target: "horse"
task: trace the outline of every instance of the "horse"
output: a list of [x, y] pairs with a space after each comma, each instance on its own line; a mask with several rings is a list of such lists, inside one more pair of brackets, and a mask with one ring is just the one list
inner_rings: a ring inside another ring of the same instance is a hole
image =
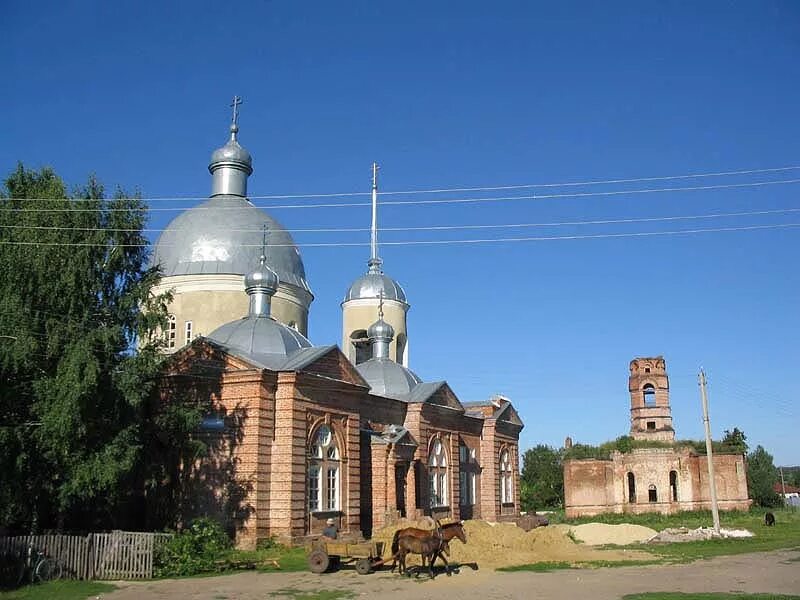
[[[444, 557], [444, 553], [449, 554], [449, 541], [456, 537], [463, 543], [467, 543], [466, 533], [463, 528], [463, 521], [454, 522], [442, 525], [436, 520], [436, 527], [441, 533], [443, 542], [442, 549], [433, 556], [434, 560], [438, 556], [445, 562], [447, 575], [450, 575], [447, 561]], [[391, 572], [395, 569], [398, 550], [398, 541], [400, 536], [411, 536], [419, 538], [428, 538], [431, 534], [431, 530], [411, 527], [397, 530], [394, 535], [391, 546], [393, 561]], [[422, 559], [424, 568], [425, 565], [425, 556], [423, 555]]]
[[775, 517], [773, 513], [768, 511], [765, 515], [765, 525], [767, 526], [771, 526], [775, 525]]
[[[434, 579], [433, 564], [437, 555], [440, 555], [444, 542], [440, 528], [432, 532], [430, 532], [424, 537], [418, 537], [411, 535], [401, 535], [397, 540], [397, 552], [394, 557], [399, 558], [399, 572], [408, 574], [406, 567], [406, 555], [409, 553], [421, 554], [423, 561], [423, 567], [426, 556], [429, 560], [428, 566], [430, 579]], [[447, 560], [442, 557], [442, 559], [447, 567]]]

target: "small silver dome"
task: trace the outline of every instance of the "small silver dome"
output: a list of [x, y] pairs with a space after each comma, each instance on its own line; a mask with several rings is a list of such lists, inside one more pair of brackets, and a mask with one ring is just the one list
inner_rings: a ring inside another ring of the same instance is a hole
[[406, 295], [400, 284], [381, 272], [369, 272], [354, 281], [345, 295], [344, 302], [352, 300], [365, 298], [374, 299], [378, 298], [382, 292], [384, 300], [392, 300], [407, 303]]
[[301, 256], [291, 236], [277, 221], [264, 211], [256, 207], [245, 198], [237, 196], [216, 196], [192, 208], [188, 209], [173, 219], [161, 234], [154, 246], [151, 264], [160, 265], [164, 276], [207, 274], [236, 274], [244, 276], [258, 263], [262, 247], [262, 236], [261, 225], [265, 223], [270, 233], [270, 244], [266, 250], [266, 262], [277, 274], [281, 283], [293, 285], [310, 292]]
[[357, 365], [356, 369], [369, 385], [371, 394], [398, 399], [406, 399], [411, 390], [422, 381], [416, 374], [396, 362], [386, 359], [373, 358]]
[[253, 271], [248, 273], [244, 279], [245, 291], [249, 293], [250, 290], [258, 289], [270, 295], [274, 295], [278, 288], [279, 280], [277, 275], [266, 263], [266, 258], [263, 254], [260, 259], [260, 265]]
[[208, 338], [230, 348], [255, 357], [265, 362], [270, 358], [285, 357], [303, 348], [308, 348], [312, 345], [304, 336], [294, 329], [280, 323], [270, 317], [250, 316], [233, 321], [221, 326], [211, 333]]
[[368, 328], [367, 333], [368, 338], [373, 339], [379, 339], [391, 341], [394, 337], [395, 333], [394, 328], [388, 323], [381, 318]]
[[244, 167], [248, 174], [252, 174], [252, 158], [249, 152], [238, 143], [235, 139], [231, 139], [222, 147], [214, 151], [211, 156], [209, 167], [209, 171], [213, 173], [215, 169], [225, 165]]

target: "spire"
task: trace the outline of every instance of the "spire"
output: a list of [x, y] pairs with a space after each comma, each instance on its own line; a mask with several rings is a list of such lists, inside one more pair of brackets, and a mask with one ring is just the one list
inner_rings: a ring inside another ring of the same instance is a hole
[[381, 291], [379, 295], [379, 303], [378, 320], [369, 327], [367, 334], [372, 343], [372, 356], [376, 359], [389, 359], [389, 347], [391, 342], [394, 337], [394, 330], [392, 326], [383, 320], [383, 292]]
[[212, 175], [212, 196], [227, 195], [246, 197], [247, 191], [247, 178], [253, 172], [251, 154], [238, 143], [237, 135], [239, 130], [238, 122], [239, 116], [239, 107], [243, 102], [240, 96], [234, 96], [231, 106], [234, 110], [230, 127], [230, 139], [223, 147], [216, 150], [212, 155], [209, 170]]
[[259, 261], [259, 268], [245, 276], [245, 290], [249, 297], [249, 311], [248, 316], [263, 317], [270, 317], [271, 299], [277, 290], [279, 282], [278, 276], [266, 263], [266, 254], [268, 235], [268, 229], [265, 223], [263, 227], [262, 252]]
[[379, 166], [376, 162], [373, 162], [372, 169], [372, 212], [371, 235], [371, 256], [368, 264], [370, 273], [382, 273], [380, 267], [383, 261], [378, 257], [377, 234], [377, 201], [378, 191], [377, 178]]

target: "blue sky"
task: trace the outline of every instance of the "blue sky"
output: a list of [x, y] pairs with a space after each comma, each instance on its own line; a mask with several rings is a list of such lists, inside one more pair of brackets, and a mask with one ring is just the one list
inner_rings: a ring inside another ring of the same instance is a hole
[[[206, 196], [209, 190], [208, 156], [226, 140], [232, 95], [243, 95], [240, 141], [254, 156], [251, 195], [369, 191], [371, 161], [380, 162], [382, 190], [499, 186], [688, 174], [800, 165], [800, 5], [794, 2], [445, 3], [375, 2], [3, 3], [0, 48], [4, 92], [0, 117], [0, 169], [8, 173], [20, 159], [30, 166], [51, 165], [72, 184], [94, 171], [108, 186], [139, 187], [145, 197]], [[800, 227], [736, 232], [482, 244], [383, 246], [386, 272], [402, 283], [413, 306], [409, 314], [411, 367], [426, 380], [446, 379], [464, 402], [502, 392], [513, 400], [526, 422], [521, 445], [601, 442], [629, 431], [627, 368], [632, 357], [664, 354], [671, 380], [673, 414], [678, 438], [703, 436], [696, 374], [701, 364], [709, 372], [712, 433], [737, 426], [773, 453], [778, 464], [800, 464], [796, 433], [800, 418], [794, 394], [798, 369]], [[534, 223], [678, 216], [800, 208], [797, 183], [711, 190], [460, 204], [383, 206], [379, 220], [384, 227]], [[340, 301], [350, 282], [365, 269], [368, 247], [301, 248], [315, 298], [310, 319], [310, 339], [319, 344], [340, 342]], [[800, 223], [800, 212], [684, 221], [436, 232], [381, 232], [382, 241], [603, 234]], [[368, 207], [271, 210], [287, 228], [369, 226]], [[552, 188], [554, 194], [800, 179], [796, 170], [695, 180]], [[297, 243], [369, 241], [369, 233], [295, 234]], [[150, 228], [161, 229], [176, 212], [153, 212]], [[152, 203], [176, 209], [193, 203]], [[462, 199], [476, 194], [427, 195]]]

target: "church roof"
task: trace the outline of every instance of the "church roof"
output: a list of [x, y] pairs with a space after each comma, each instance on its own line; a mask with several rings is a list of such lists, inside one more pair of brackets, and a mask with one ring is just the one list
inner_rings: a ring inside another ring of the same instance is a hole
[[371, 392], [376, 395], [402, 400], [406, 400], [411, 391], [423, 381], [409, 369], [391, 360], [383, 358], [374, 358], [356, 365], [356, 369], [369, 385]]
[[208, 335], [208, 339], [216, 342], [225, 349], [251, 360], [255, 361], [267, 368], [279, 370], [282, 365], [297, 352], [303, 349], [312, 348], [311, 344], [302, 334], [270, 317], [251, 315], [225, 324]]
[[279, 222], [245, 198], [221, 195], [213, 197], [197, 206], [186, 210], [171, 221], [161, 234], [154, 247], [151, 261], [152, 265], [161, 265], [163, 276], [207, 274], [231, 274], [246, 275], [258, 261], [261, 254], [261, 227], [264, 223], [269, 231], [269, 244], [266, 255], [267, 263], [277, 274], [281, 283], [288, 283], [310, 292], [301, 255], [291, 236]]

